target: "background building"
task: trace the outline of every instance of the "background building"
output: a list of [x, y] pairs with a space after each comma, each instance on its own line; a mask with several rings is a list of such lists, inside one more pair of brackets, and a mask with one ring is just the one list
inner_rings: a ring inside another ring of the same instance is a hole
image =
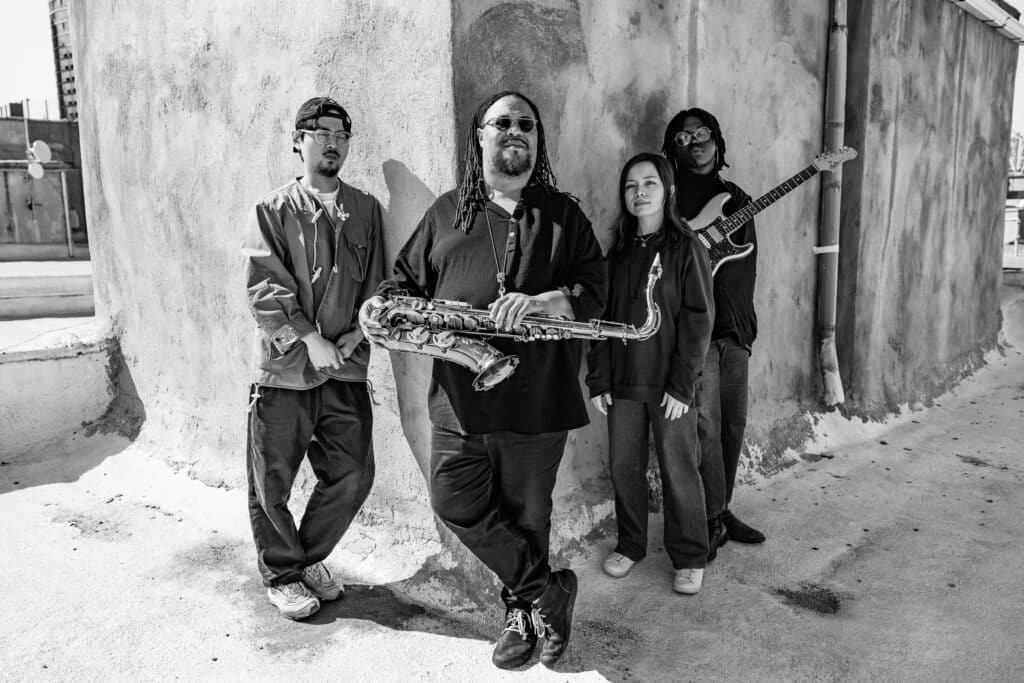
[[60, 113], [60, 119], [78, 120], [78, 94], [71, 40], [70, 17], [67, 5], [71, 0], [49, 0], [51, 31], [58, 88], [58, 94]]

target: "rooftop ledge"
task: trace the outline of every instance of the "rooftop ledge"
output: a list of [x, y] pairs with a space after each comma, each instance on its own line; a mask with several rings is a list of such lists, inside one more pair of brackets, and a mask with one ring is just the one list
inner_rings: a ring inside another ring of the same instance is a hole
[[1018, 21], [1020, 14], [1007, 5], [993, 0], [947, 0], [982, 21], [1013, 42], [1019, 45], [1024, 44], [1024, 26]]

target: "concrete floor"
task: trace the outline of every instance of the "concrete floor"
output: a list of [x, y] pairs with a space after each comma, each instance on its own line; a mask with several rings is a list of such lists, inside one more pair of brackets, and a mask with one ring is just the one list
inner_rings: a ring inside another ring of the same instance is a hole
[[[5, 526], [0, 575], [8, 577], [0, 623], [0, 671], [14, 680], [252, 680], [341, 678], [355, 680], [861, 681], [1016, 681], [1024, 679], [1024, 543], [1021, 511], [1024, 507], [1024, 290], [1007, 288], [1004, 307], [1005, 337], [984, 368], [925, 410], [907, 411], [883, 424], [847, 421], [832, 413], [819, 419], [816, 442], [794, 457], [796, 465], [763, 483], [738, 489], [734, 510], [769, 534], [763, 547], [727, 544], [707, 573], [702, 594], [688, 599], [670, 592], [670, 566], [659, 542], [661, 517], [652, 518], [651, 554], [625, 579], [603, 576], [599, 566], [612, 541], [599, 541], [573, 562], [582, 584], [571, 648], [555, 673], [533, 660], [522, 672], [500, 672], [488, 664], [500, 613], [467, 615], [423, 608], [403, 598], [403, 579], [417, 571], [400, 545], [382, 541], [392, 530], [355, 525], [328, 564], [351, 584], [348, 595], [303, 624], [284, 621], [266, 601], [256, 577], [242, 491], [210, 488], [171, 471], [137, 445], [109, 436], [74, 435], [40, 446], [30, 457], [0, 464], [0, 516]], [[480, 630], [481, 617], [495, 629]]]

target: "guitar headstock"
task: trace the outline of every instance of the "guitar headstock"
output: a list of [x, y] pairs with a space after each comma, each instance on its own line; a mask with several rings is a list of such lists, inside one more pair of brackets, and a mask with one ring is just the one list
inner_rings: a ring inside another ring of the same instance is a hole
[[834, 171], [845, 162], [857, 157], [857, 151], [850, 146], [845, 146], [837, 150], [820, 154], [812, 162], [815, 167], [820, 171]]

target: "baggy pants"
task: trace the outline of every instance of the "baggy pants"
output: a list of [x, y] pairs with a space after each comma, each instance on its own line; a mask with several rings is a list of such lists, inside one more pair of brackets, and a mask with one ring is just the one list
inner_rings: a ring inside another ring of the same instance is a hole
[[483, 435], [465, 435], [436, 425], [432, 425], [430, 480], [431, 503], [436, 515], [504, 584], [503, 597], [525, 607], [543, 593], [551, 571], [548, 562], [553, 488], [567, 437], [567, 431], [530, 435], [502, 431]]
[[703, 386], [699, 403], [698, 433], [702, 452], [701, 473], [704, 481], [708, 520], [715, 518], [727, 508], [732, 497], [747, 419], [749, 352], [734, 338], [730, 336], [711, 341], [703, 372]]
[[[293, 390], [254, 385], [249, 414], [247, 456], [249, 510], [259, 569], [265, 586], [289, 583], [300, 580], [303, 569], [326, 558], [341, 539], [369, 493], [374, 477], [374, 460], [372, 446], [372, 415], [366, 383], [329, 380], [324, 384], [309, 390]], [[292, 486], [304, 455], [308, 458], [317, 480], [298, 528], [288, 507]]]
[[608, 409], [610, 470], [615, 493], [615, 506], [618, 535], [616, 551], [635, 561], [643, 559], [647, 553], [648, 530], [648, 502], [649, 488], [647, 476], [649, 453], [649, 428], [653, 432], [655, 449], [659, 461], [664, 505], [664, 544], [674, 569], [705, 568], [709, 542], [703, 487], [699, 470], [701, 456], [696, 430], [697, 417], [694, 408], [674, 421], [664, 417], [665, 408], [654, 402], [644, 402], [615, 398]]

